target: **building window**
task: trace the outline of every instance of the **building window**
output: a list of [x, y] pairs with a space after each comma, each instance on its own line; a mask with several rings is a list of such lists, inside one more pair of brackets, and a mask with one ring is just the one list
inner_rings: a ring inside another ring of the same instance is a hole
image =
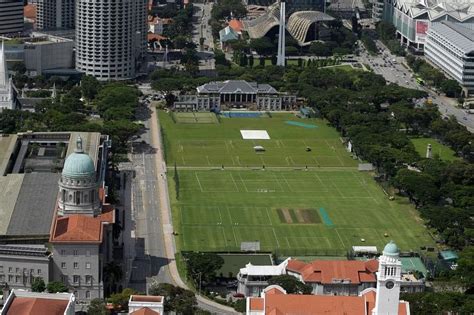
[[42, 273], [41, 269], [37, 269], [37, 274], [39, 275], [43, 274]]
[[92, 277], [91, 275], [87, 275], [85, 276], [86, 284], [91, 285], [92, 283]]
[[74, 256], [78, 256], [78, 250], [74, 250], [73, 253]]
[[66, 262], [62, 262], [61, 265], [61, 269], [66, 269]]
[[67, 285], [68, 279], [69, 278], [65, 275], [62, 275], [61, 278], [61, 282], [62, 282]]
[[33, 275], [34, 273], [34, 269], [30, 269], [30, 275]]
[[78, 269], [79, 267], [79, 266], [78, 262], [74, 262], [73, 265], [74, 269]]
[[66, 254], [66, 250], [62, 249], [64, 250], [60, 250], [60, 254], [61, 256], [65, 256]]
[[85, 267], [87, 269], [91, 269], [91, 265], [90, 262], [86, 262]]
[[90, 299], [90, 291], [86, 291], [85, 293], [85, 297], [86, 299]]
[[9, 275], [8, 277], [8, 281], [11, 283], [12, 281], [13, 283], [14, 277], [13, 275]]
[[13, 271], [13, 267], [9, 267], [9, 272], [12, 273]]
[[79, 284], [80, 280], [80, 276], [78, 275], [74, 275], [73, 278], [73, 283], [75, 284]]
[[15, 281], [17, 283], [21, 283], [21, 276], [16, 276]]
[[86, 250], [86, 256], [89, 257], [91, 256], [91, 251], [90, 250]]
[[5, 280], [5, 276], [4, 275], [0, 275], [0, 282], [4, 282]]

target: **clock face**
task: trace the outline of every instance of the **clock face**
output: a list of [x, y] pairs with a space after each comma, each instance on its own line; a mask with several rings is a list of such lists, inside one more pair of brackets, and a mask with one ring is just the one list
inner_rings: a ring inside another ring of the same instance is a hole
[[387, 289], [392, 289], [394, 286], [394, 282], [392, 281], [387, 281], [385, 285]]

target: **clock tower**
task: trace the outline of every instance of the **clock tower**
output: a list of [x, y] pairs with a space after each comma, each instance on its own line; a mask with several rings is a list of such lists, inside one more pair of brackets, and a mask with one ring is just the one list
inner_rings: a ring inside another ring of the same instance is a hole
[[401, 262], [399, 259], [399, 251], [397, 245], [391, 240], [384, 248], [383, 255], [379, 257], [379, 268], [377, 274], [376, 304], [373, 310], [373, 315], [398, 315], [399, 301], [401, 277]]

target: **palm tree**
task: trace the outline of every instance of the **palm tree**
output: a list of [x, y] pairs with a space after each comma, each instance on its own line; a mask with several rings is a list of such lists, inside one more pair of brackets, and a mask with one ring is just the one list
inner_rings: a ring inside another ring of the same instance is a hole
[[120, 265], [119, 265], [114, 262], [110, 262], [105, 265], [104, 270], [104, 286], [109, 289], [109, 292], [116, 292], [117, 290], [117, 284], [122, 280], [123, 276], [123, 271]]

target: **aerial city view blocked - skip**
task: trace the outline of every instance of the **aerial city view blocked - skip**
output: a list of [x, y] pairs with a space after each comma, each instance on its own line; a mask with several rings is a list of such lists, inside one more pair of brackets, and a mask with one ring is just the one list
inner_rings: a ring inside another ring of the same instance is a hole
[[258, 0], [0, 0], [0, 289], [0, 315], [211, 314], [283, 315], [354, 314], [359, 315], [474, 314], [474, 1], [436, 0], [424, 1]]

